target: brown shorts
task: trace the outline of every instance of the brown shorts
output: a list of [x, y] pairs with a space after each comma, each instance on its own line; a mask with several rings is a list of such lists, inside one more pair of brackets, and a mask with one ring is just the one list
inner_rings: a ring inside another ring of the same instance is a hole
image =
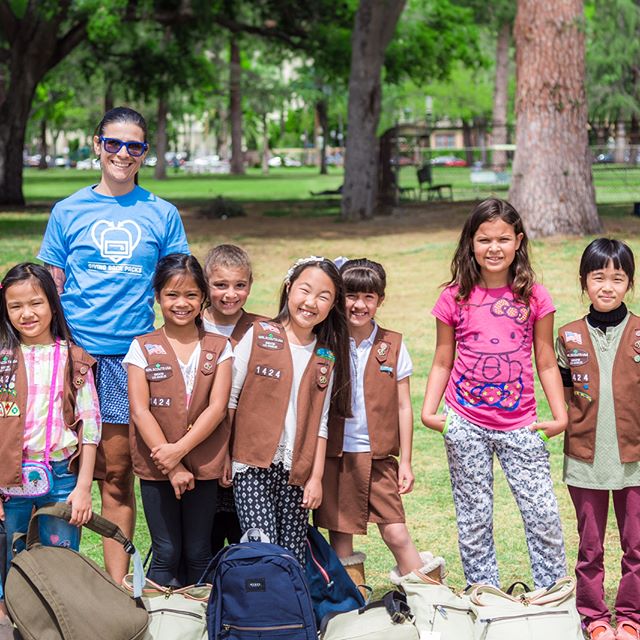
[[366, 534], [368, 522], [380, 524], [405, 523], [405, 515], [401, 498], [398, 492], [398, 462], [393, 456], [382, 459], [372, 459], [370, 453], [344, 453], [341, 458], [327, 456], [323, 478], [323, 498], [321, 506], [314, 513], [314, 523], [318, 526], [337, 532], [356, 534]]
[[129, 426], [120, 424], [103, 424], [102, 437], [97, 449], [94, 476], [94, 480], [103, 480], [108, 483], [119, 482], [129, 482], [133, 474], [129, 440]]

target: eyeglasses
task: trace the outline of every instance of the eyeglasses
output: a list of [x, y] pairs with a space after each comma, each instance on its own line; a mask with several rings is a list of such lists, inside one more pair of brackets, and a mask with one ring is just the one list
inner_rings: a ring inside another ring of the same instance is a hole
[[99, 140], [103, 143], [103, 147], [106, 152], [114, 154], [118, 153], [124, 145], [129, 155], [136, 157], [142, 156], [148, 150], [148, 144], [145, 142], [133, 141], [125, 142], [116, 138], [108, 138], [100, 135]]

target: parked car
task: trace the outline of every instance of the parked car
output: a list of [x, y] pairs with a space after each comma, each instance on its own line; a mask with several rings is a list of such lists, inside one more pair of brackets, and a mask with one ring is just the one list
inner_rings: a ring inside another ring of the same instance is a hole
[[185, 162], [183, 166], [186, 172], [193, 173], [203, 173], [226, 174], [230, 173], [230, 167], [229, 162], [222, 160], [216, 155], [208, 155]]
[[467, 166], [467, 162], [465, 160], [453, 155], [444, 155], [442, 156], [437, 156], [431, 159], [431, 164], [436, 166], [457, 167], [463, 167]]
[[76, 164], [76, 168], [82, 170], [100, 170], [100, 161], [96, 158], [88, 158], [83, 160], [79, 160]]
[[614, 156], [612, 152], [607, 152], [605, 153], [601, 153], [596, 156], [594, 162], [597, 163], [613, 163], [614, 161]]
[[299, 160], [285, 156], [272, 156], [268, 161], [268, 165], [271, 167], [300, 167], [303, 165]]

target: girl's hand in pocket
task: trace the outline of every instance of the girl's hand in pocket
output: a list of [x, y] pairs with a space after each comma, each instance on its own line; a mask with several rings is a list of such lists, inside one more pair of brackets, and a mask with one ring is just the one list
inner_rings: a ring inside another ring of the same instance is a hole
[[422, 421], [425, 426], [429, 428], [438, 432], [443, 433], [444, 431], [446, 419], [446, 414], [428, 414], [422, 416]]
[[549, 421], [543, 421], [530, 426], [530, 430], [535, 432], [539, 431], [546, 436], [547, 439], [551, 438], [564, 432], [567, 426], [564, 421], [553, 420]]

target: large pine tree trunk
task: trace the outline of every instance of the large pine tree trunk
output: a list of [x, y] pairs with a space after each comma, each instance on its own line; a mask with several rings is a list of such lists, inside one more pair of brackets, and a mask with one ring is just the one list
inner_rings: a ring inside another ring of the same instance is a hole
[[360, 0], [352, 36], [352, 51], [349, 88], [348, 120], [342, 212], [343, 218], [351, 220], [367, 219], [373, 217], [376, 208], [378, 173], [378, 144], [376, 133], [379, 120], [381, 99], [381, 71], [386, 48], [392, 37], [405, 4], [407, 0]]
[[167, 150], [167, 101], [164, 95], [158, 96], [157, 115], [156, 148], [157, 157], [157, 161], [154, 172], [154, 178], [158, 180], [166, 180], [167, 176], [165, 155]]
[[[493, 145], [503, 145], [507, 143], [507, 118], [508, 96], [509, 62], [509, 49], [512, 25], [510, 21], [502, 25], [498, 33], [496, 49], [495, 80], [493, 102], [493, 118], [492, 141]], [[505, 150], [494, 150], [493, 155], [493, 168], [497, 171], [504, 171], [507, 165], [507, 155]]]
[[241, 65], [240, 52], [237, 34], [232, 33], [230, 37], [230, 57], [229, 80], [229, 107], [231, 126], [231, 159], [230, 170], [232, 174], [239, 175], [245, 173], [243, 153], [242, 152], [242, 108], [241, 85]]
[[518, 10], [515, 25], [517, 84], [516, 115], [516, 151], [509, 197], [524, 219], [527, 230], [532, 236], [596, 233], [602, 229], [596, 208], [587, 131], [587, 108], [584, 83], [584, 65], [585, 43], [583, 7], [582, 0], [560, 0], [550, 3], [533, 0], [518, 0]]

